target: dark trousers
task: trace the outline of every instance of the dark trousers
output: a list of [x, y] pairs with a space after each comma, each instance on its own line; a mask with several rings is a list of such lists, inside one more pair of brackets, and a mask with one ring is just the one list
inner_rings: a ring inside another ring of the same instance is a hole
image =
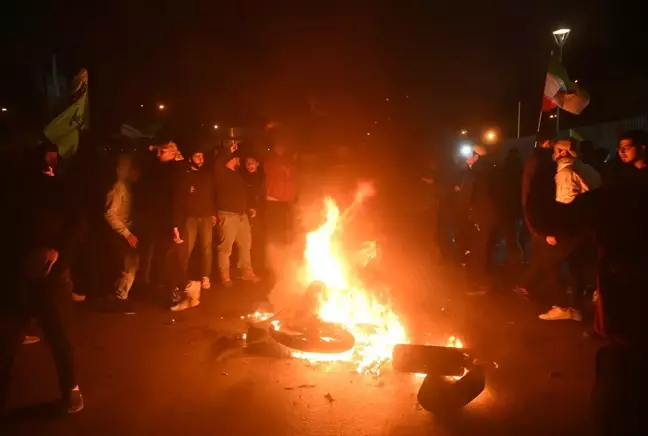
[[149, 229], [142, 232], [140, 251], [141, 258], [140, 269], [141, 279], [145, 285], [160, 285], [170, 289], [180, 286], [184, 287], [187, 281], [184, 273], [180, 265], [180, 255], [181, 245], [174, 243], [172, 229]]
[[616, 343], [612, 343], [599, 349], [596, 356], [595, 377], [595, 382], [591, 397], [593, 418], [598, 434], [602, 436], [638, 435], [646, 433], [646, 424], [648, 420], [648, 404], [645, 400], [645, 385], [648, 350]]
[[491, 270], [493, 250], [492, 243], [494, 235], [496, 231], [496, 224], [489, 221], [484, 221], [477, 226], [473, 225], [473, 237], [471, 243], [469, 262], [469, 274], [471, 281], [481, 285], [490, 285], [492, 277]]
[[207, 217], [191, 217], [187, 218], [183, 236], [184, 240], [179, 249], [180, 265], [184, 277], [187, 277], [190, 258], [197, 241], [200, 248], [201, 259], [200, 262], [200, 272], [202, 277], [209, 277], [211, 274], [211, 269], [213, 261], [212, 243], [213, 239], [213, 227], [212, 216]]
[[73, 349], [68, 336], [69, 324], [71, 316], [72, 305], [71, 292], [73, 287], [68, 268], [45, 279], [30, 282], [25, 284], [20, 293], [2, 312], [0, 320], [1, 329], [0, 334], [0, 401], [4, 400], [8, 392], [11, 373], [15, 356], [20, 349], [28, 325], [33, 318], [39, 323], [56, 365], [61, 393], [65, 399], [69, 393], [77, 384]]
[[548, 283], [549, 287], [553, 292], [557, 292], [561, 288], [560, 279], [560, 265], [570, 253], [573, 249], [572, 243], [560, 243], [556, 246], [552, 246], [547, 243], [545, 237], [533, 234], [531, 236], [531, 249], [530, 262], [519, 280], [520, 286], [536, 294], [533, 290], [534, 286], [541, 277]]
[[264, 217], [265, 216], [258, 212], [255, 217], [250, 219], [251, 233], [252, 237], [251, 256], [252, 264], [254, 271], [263, 273], [265, 269], [265, 230]]
[[506, 217], [501, 220], [499, 232], [505, 241], [506, 247], [507, 263], [510, 265], [522, 265], [524, 262], [524, 255], [520, 239], [521, 218], [514, 216], [510, 217]]
[[291, 243], [293, 239], [294, 222], [293, 205], [287, 202], [271, 201], [266, 201], [265, 212], [266, 236], [267, 243], [272, 243], [280, 245], [287, 245]]

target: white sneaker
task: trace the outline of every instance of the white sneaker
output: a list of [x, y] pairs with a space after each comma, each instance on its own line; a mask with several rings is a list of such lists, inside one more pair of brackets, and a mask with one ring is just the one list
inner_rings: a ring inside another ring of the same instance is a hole
[[539, 318], [543, 320], [568, 320], [573, 319], [573, 315], [571, 310], [557, 306], [553, 306], [548, 312], [539, 315]]
[[187, 298], [187, 299], [182, 300], [181, 302], [176, 305], [171, 307], [170, 311], [180, 311], [195, 307], [199, 305], [200, 304], [200, 300], [192, 300]]
[[211, 285], [210, 278], [206, 276], [202, 278], [202, 281], [201, 286], [203, 290], [207, 290], [211, 288]]

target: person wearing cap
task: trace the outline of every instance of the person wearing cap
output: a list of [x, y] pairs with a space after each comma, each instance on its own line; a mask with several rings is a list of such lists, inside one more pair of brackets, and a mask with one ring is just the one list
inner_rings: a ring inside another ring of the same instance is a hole
[[[591, 166], [579, 159], [575, 141], [571, 139], [562, 139], [555, 142], [552, 156], [557, 165], [556, 172], [554, 179], [556, 184], [555, 201], [562, 204], [571, 204], [578, 196], [601, 187], [602, 181], [600, 174]], [[582, 321], [581, 307], [586, 286], [585, 270], [591, 246], [589, 238], [570, 238], [561, 240], [553, 235], [549, 235], [545, 237], [548, 245], [560, 247], [562, 252], [567, 256], [571, 274], [575, 282], [573, 293], [575, 307], [562, 307], [555, 304], [548, 312], [538, 315], [541, 320], [569, 320]]]
[[[189, 159], [184, 169], [179, 172], [174, 188], [173, 202], [174, 236], [174, 242], [180, 245], [180, 264], [184, 277], [188, 280], [188, 266], [196, 241], [200, 246], [200, 255], [201, 289], [211, 289], [210, 279], [212, 263], [212, 228], [217, 222], [214, 199], [212, 176], [204, 165], [205, 160], [202, 148], [189, 151]], [[191, 287], [188, 282], [185, 290], [186, 298], [171, 310], [180, 310], [197, 306], [199, 302], [199, 294], [190, 291]]]
[[256, 217], [256, 211], [250, 206], [246, 184], [238, 169], [240, 165], [240, 158], [238, 154], [238, 144], [233, 144], [228, 148], [223, 150], [216, 161], [214, 169], [214, 180], [216, 203], [218, 214], [218, 222], [220, 234], [220, 242], [218, 248], [218, 262], [222, 284], [227, 287], [231, 287], [233, 283], [230, 277], [230, 259], [233, 244], [237, 243], [238, 253], [238, 267], [241, 274], [241, 279], [255, 283], [261, 281], [254, 272], [251, 260], [251, 231], [249, 219]]
[[[149, 162], [142, 172], [141, 180], [137, 187], [136, 197], [141, 200], [136, 203], [139, 209], [137, 214], [141, 219], [142, 228], [141, 237], [141, 267], [140, 271], [145, 285], [161, 285], [172, 289], [172, 302], [178, 303], [183, 297], [179, 284], [184, 287], [179, 261], [178, 253], [179, 247], [174, 243], [173, 200], [174, 185], [179, 172], [183, 167], [180, 153], [177, 145], [173, 140], [161, 139], [155, 144], [154, 148], [156, 159]], [[158, 270], [160, 274], [152, 274]]]

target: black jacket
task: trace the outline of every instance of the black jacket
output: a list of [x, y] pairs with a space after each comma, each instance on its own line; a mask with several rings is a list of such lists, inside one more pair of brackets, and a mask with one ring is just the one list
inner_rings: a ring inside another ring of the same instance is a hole
[[211, 173], [204, 167], [198, 170], [194, 170], [187, 164], [182, 170], [177, 173], [173, 189], [173, 211], [174, 227], [183, 228], [188, 217], [202, 218], [211, 217], [216, 215], [214, 203], [213, 182]]
[[266, 200], [265, 177], [262, 172], [258, 171], [254, 173], [251, 173], [245, 170], [242, 170], [242, 175], [247, 191], [248, 207], [256, 210], [258, 215], [261, 213]]

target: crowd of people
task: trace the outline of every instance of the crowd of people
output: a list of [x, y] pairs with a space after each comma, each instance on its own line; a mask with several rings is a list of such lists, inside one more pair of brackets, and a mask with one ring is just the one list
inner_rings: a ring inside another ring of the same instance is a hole
[[[594, 414], [600, 434], [637, 434], [646, 411], [641, 401], [642, 371], [646, 363], [646, 318], [642, 315], [648, 287], [648, 257], [645, 249], [648, 239], [646, 224], [648, 217], [648, 166], [646, 160], [647, 134], [643, 131], [627, 131], [618, 139], [617, 156], [608, 156], [607, 150], [594, 148], [591, 142], [539, 137], [532, 154], [522, 163], [515, 149], [509, 151], [503, 165], [489, 158], [489, 150], [482, 146], [473, 146], [457, 178], [446, 183], [446, 203], [436, 211], [450, 210], [448, 216], [439, 215], [434, 219], [441, 223], [441, 246], [452, 238], [459, 257], [469, 272], [469, 295], [484, 295], [494, 290], [493, 283], [496, 245], [503, 240], [506, 248], [506, 275], [518, 283], [513, 290], [524, 297], [552, 303], [550, 310], [538, 316], [543, 320], [573, 320], [591, 323], [593, 337], [608, 341], [599, 349], [596, 360], [596, 379], [592, 397]], [[422, 181], [434, 185], [435, 177], [428, 175]], [[567, 272], [567, 282], [559, 279], [563, 271]]]
[[[95, 216], [97, 191], [86, 187], [97, 175], [89, 175], [82, 155], [63, 173], [57, 147], [47, 143], [35, 150], [27, 166], [8, 178], [15, 185], [4, 192], [6, 211], [3, 226], [8, 232], [10, 251], [16, 254], [5, 265], [4, 275], [15, 290], [3, 304], [0, 352], [0, 401], [6, 398], [14, 357], [21, 344], [35, 343], [40, 338], [26, 335], [30, 321], [37, 320], [52, 350], [58, 373], [62, 399], [70, 414], [83, 409], [83, 399], [77, 382], [73, 351], [67, 334], [72, 302], [85, 300], [84, 289], [75, 278], [84, 274], [84, 245], [105, 266], [116, 260], [116, 269], [103, 276], [114, 276], [114, 284], [104, 299], [109, 309], [126, 314], [136, 313], [129, 299], [133, 285], [167, 301], [172, 312], [196, 307], [200, 302], [201, 291], [211, 288], [212, 266], [217, 265], [219, 282], [225, 287], [233, 286], [230, 261], [236, 246], [237, 278], [252, 283], [261, 281], [257, 271], [265, 272], [265, 242], [288, 244], [292, 237], [292, 215], [297, 193], [292, 159], [281, 144], [276, 144], [260, 166], [260, 157], [234, 140], [227, 148], [205, 143], [180, 148], [173, 140], [160, 140], [143, 155], [134, 152], [117, 157], [115, 180], [103, 195], [103, 220], [98, 224]], [[197, 270], [194, 274], [189, 265], [197, 243]], [[91, 234], [104, 236], [99, 251]]]
[[[5, 213], [2, 218], [11, 258], [3, 264], [9, 290], [2, 312], [3, 334], [0, 340], [0, 400], [6, 398], [14, 356], [22, 344], [39, 340], [26, 335], [30, 321], [37, 319], [54, 355], [63, 401], [71, 414], [83, 408], [68, 331], [72, 300], [82, 301], [84, 290], [76, 278], [83, 270], [82, 245], [88, 245], [89, 234], [105, 231], [108, 253], [100, 263], [116, 260], [116, 269], [109, 294], [110, 308], [127, 315], [135, 312], [129, 298], [134, 285], [165, 299], [173, 312], [199, 306], [201, 291], [210, 289], [214, 277], [226, 288], [234, 284], [232, 272], [241, 280], [257, 284], [267, 272], [266, 244], [289, 244], [293, 238], [294, 208], [297, 197], [294, 161], [279, 142], [264, 159], [234, 141], [224, 149], [203, 143], [180, 146], [171, 140], [159, 140], [143, 154], [119, 155], [112, 184], [99, 196], [84, 191], [89, 169], [82, 162], [60, 173], [58, 149], [50, 143], [40, 147], [21, 174], [5, 184]], [[426, 185], [433, 187], [434, 204], [425, 224], [428, 233], [436, 235], [432, 244], [440, 255], [464, 264], [468, 272], [470, 297], [493, 292], [498, 249], [504, 241], [506, 269], [516, 271], [514, 291], [526, 298], [542, 298], [553, 306], [539, 317], [544, 320], [588, 320], [596, 313], [596, 331], [619, 340], [599, 353], [598, 394], [603, 405], [632, 391], [632, 382], [622, 378], [623, 368], [639, 367], [644, 328], [641, 315], [646, 278], [646, 256], [640, 248], [646, 239], [644, 195], [648, 183], [646, 158], [647, 134], [642, 131], [629, 131], [619, 139], [616, 160], [586, 141], [540, 137], [532, 154], [522, 163], [518, 150], [509, 150], [504, 162], [497, 162], [487, 146], [473, 145], [456, 172], [445, 178], [438, 167], [422, 178]], [[94, 202], [104, 212], [96, 227]], [[615, 383], [624, 387], [611, 392]], [[560, 278], [568, 271], [566, 282]]]

